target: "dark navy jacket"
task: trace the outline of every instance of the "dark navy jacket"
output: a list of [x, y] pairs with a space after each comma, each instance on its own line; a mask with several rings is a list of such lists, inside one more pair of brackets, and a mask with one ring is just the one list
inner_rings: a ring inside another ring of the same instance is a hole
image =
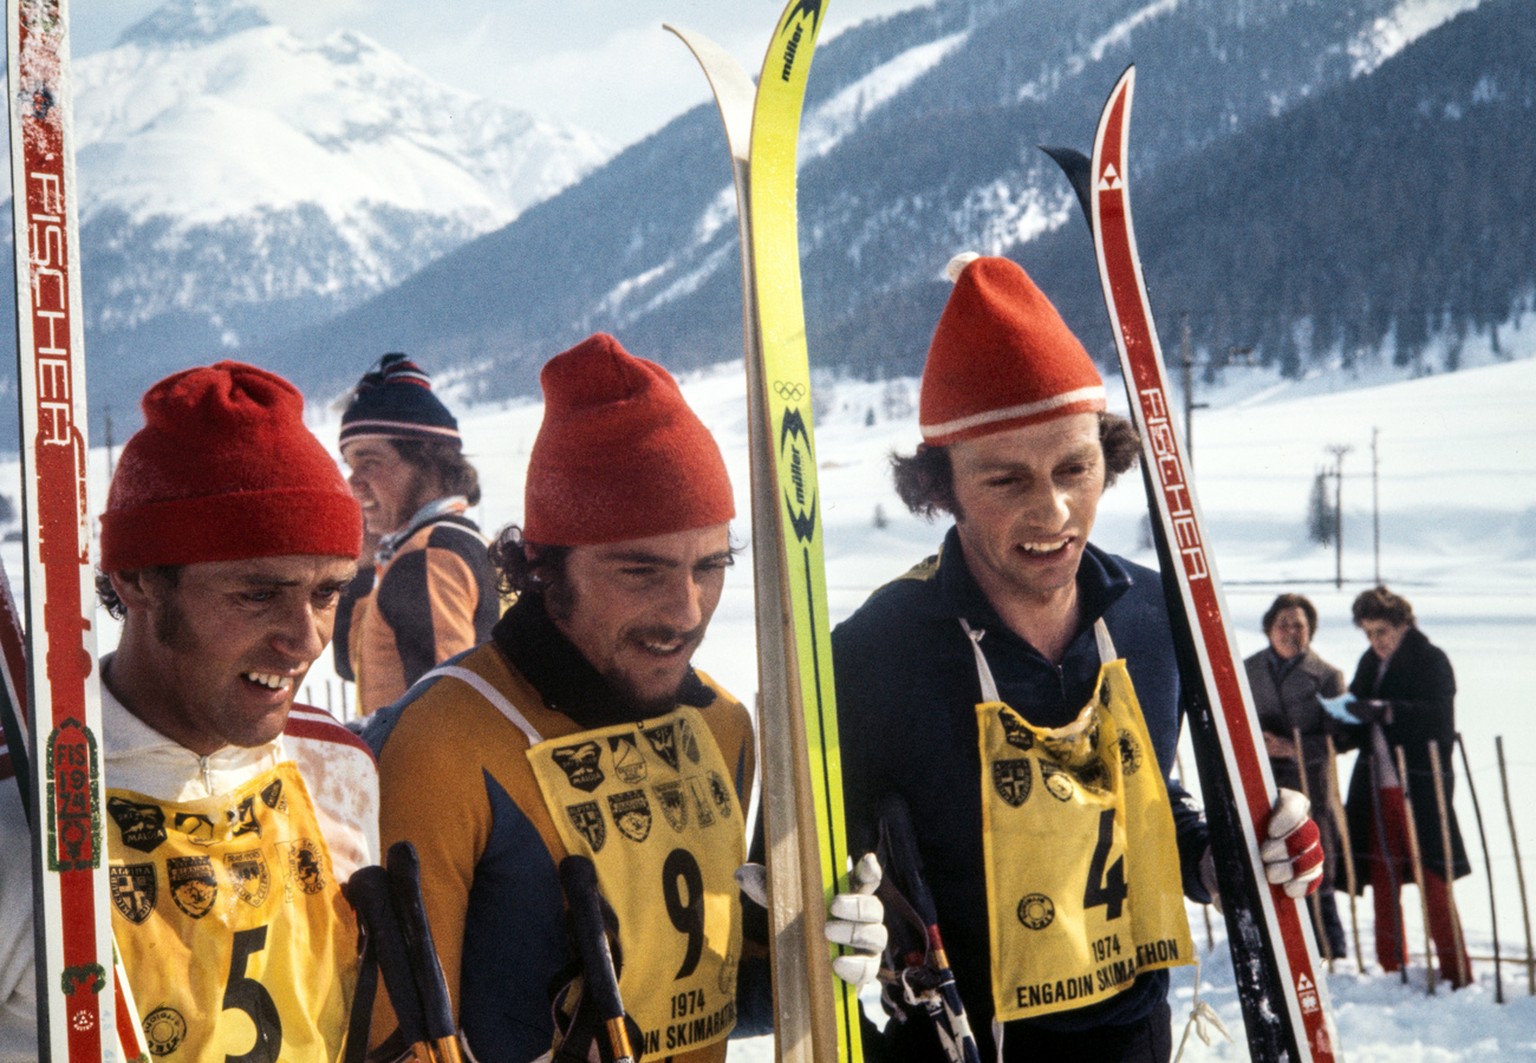
[[[1092, 625], [1103, 616], [1119, 656], [1125, 657], [1165, 779], [1172, 770], [1181, 718], [1180, 686], [1159, 575], [1087, 545], [1077, 577], [1083, 624], [1058, 667], [1006, 628], [972, 577], [952, 527], [939, 554], [877, 592], [833, 633], [837, 702], [851, 853], [871, 850], [876, 836], [873, 809], [880, 796], [895, 791], [907, 800], [948, 953], [984, 1058], [995, 1058], [991, 1043], [990, 953], [981, 831], [981, 768], [974, 706], [982, 699], [973, 651], [957, 617], [986, 632], [980, 643], [1004, 701], [1036, 726], [1057, 727], [1071, 722], [1091, 698], [1100, 663]], [[1167, 996], [1167, 971], [1143, 975], [1131, 988], [1104, 1003], [1028, 1021], [1058, 1031], [1140, 1022]], [[1169, 783], [1187, 894], [1204, 902], [1196, 868], [1207, 839], [1203, 815], [1180, 785]]]

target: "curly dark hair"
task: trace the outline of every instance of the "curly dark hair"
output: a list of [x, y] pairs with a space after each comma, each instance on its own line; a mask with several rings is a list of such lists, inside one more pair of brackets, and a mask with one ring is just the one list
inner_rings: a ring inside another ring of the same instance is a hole
[[388, 442], [407, 464], [436, 476], [441, 484], [446, 495], [463, 495], [471, 505], [478, 505], [481, 496], [477, 470], [463, 454], [457, 443], [447, 440], [389, 439]]
[[1416, 623], [1412, 607], [1408, 600], [1390, 591], [1383, 584], [1359, 594], [1352, 604], [1353, 623], [1359, 627], [1365, 620], [1381, 620], [1396, 626], [1411, 626]]
[[[946, 512], [958, 519], [963, 517], [954, 496], [953, 473], [948, 448], [924, 443], [911, 456], [892, 453], [891, 462], [897, 493], [912, 513], [931, 519]], [[1140, 454], [1140, 438], [1133, 424], [1127, 419], [1111, 413], [1100, 413], [1100, 440], [1105, 460], [1105, 488], [1111, 486], [1121, 474], [1135, 466]]]
[[[519, 525], [508, 525], [501, 530], [488, 548], [491, 564], [497, 575], [498, 590], [508, 598], [529, 594], [543, 595], [563, 583], [566, 559], [572, 547], [527, 542]], [[530, 559], [527, 552], [531, 549], [535, 557]]]

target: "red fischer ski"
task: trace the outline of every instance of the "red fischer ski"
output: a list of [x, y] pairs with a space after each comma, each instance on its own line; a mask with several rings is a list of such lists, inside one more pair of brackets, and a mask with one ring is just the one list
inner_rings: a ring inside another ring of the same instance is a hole
[[86, 483], [85, 381], [73, 159], [66, 12], [63, 0], [8, 0], [8, 60], [18, 338], [18, 364], [26, 551], [26, 629], [28, 633], [32, 786], [40, 1052], [43, 1060], [96, 1061], [117, 1057], [111, 977], [113, 966], [104, 844], [100, 697], [95, 675], [95, 639], [88, 614], [93, 608]]
[[1185, 456], [1174, 425], [1174, 407], [1139, 261], [1127, 188], [1128, 129], [1134, 85], [1134, 66], [1122, 74], [1101, 115], [1091, 161], [1064, 149], [1047, 149], [1071, 177], [1090, 219], [1104, 296], [1116, 341], [1133, 417], [1142, 440], [1144, 473], [1182, 675], [1191, 707], [1190, 724], [1211, 828], [1220, 889], [1251, 1054], [1254, 1060], [1332, 1061], [1340, 1058], [1319, 961], [1303, 924], [1304, 901], [1291, 899], [1265, 881], [1259, 849], [1275, 791], [1251, 692], [1226, 618], [1225, 603]]
[[[20, 791], [21, 802], [29, 823], [35, 822], [28, 733], [29, 729], [27, 685], [26, 646], [19, 613], [4, 566], [0, 564], [0, 729], [4, 732], [5, 744], [0, 746], [0, 786], [4, 781], [7, 766]], [[144, 1041], [139, 1015], [123, 965], [114, 944], [114, 990], [113, 1001], [119, 1058], [127, 1063], [148, 1063], [150, 1055]]]

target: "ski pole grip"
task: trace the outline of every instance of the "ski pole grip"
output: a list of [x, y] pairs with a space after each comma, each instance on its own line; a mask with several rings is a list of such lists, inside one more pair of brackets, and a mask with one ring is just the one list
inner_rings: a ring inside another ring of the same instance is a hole
[[594, 863], [586, 856], [572, 855], [562, 860], [558, 871], [570, 913], [584, 977], [584, 992], [592, 994], [616, 1063], [633, 1060], [633, 1053], [624, 1019], [624, 1011], [612, 954], [601, 911], [600, 894]]
[[435, 1056], [447, 1063], [457, 1063], [461, 1058], [452, 1006], [428, 921], [421, 890], [420, 861], [413, 844], [408, 841], [400, 841], [392, 845], [386, 857], [390, 888], [422, 1011], [425, 1037], [432, 1046]]
[[375, 944], [379, 970], [395, 1013], [401, 1036], [408, 1045], [421, 1044], [425, 1039], [425, 1021], [415, 982], [411, 973], [409, 957], [391, 899], [389, 876], [384, 867], [370, 865], [355, 872], [345, 885], [344, 892]]
[[910, 902], [926, 926], [932, 926], [937, 920], [936, 904], [924, 881], [922, 864], [907, 803], [899, 794], [889, 793], [879, 799], [876, 809], [881, 837], [887, 851], [886, 874], [890, 876], [892, 883]]

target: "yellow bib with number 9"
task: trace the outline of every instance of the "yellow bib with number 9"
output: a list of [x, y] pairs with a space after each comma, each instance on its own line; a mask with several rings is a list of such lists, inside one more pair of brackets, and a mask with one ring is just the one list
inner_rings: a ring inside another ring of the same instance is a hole
[[642, 1030], [640, 1049], [647, 1058], [668, 1056], [725, 1039], [735, 1024], [735, 988], [741, 948], [739, 900], [734, 874], [745, 858], [743, 815], [724, 760], [698, 710], [686, 706], [657, 719], [591, 730], [542, 742], [528, 750], [528, 756], [548, 808], [568, 851], [593, 859], [601, 891], [617, 913], [623, 958], [620, 989], [626, 1009]]
[[295, 764], [286, 762], [227, 794], [189, 802], [167, 802], [122, 790], [108, 790], [109, 874], [113, 924], [149, 1048], [156, 1058], [201, 1063], [302, 1063], [340, 1059], [356, 975], [356, 923], [335, 879], [309, 794]]
[[1166, 787], [1123, 659], [1101, 666], [1095, 698], [1069, 727], [1038, 729], [1001, 701], [976, 705], [983, 770], [982, 801], [994, 1002], [997, 1018], [1006, 1021], [1079, 1008], [1123, 991], [1141, 972], [1195, 962], [1183, 901], [1179, 857]]

